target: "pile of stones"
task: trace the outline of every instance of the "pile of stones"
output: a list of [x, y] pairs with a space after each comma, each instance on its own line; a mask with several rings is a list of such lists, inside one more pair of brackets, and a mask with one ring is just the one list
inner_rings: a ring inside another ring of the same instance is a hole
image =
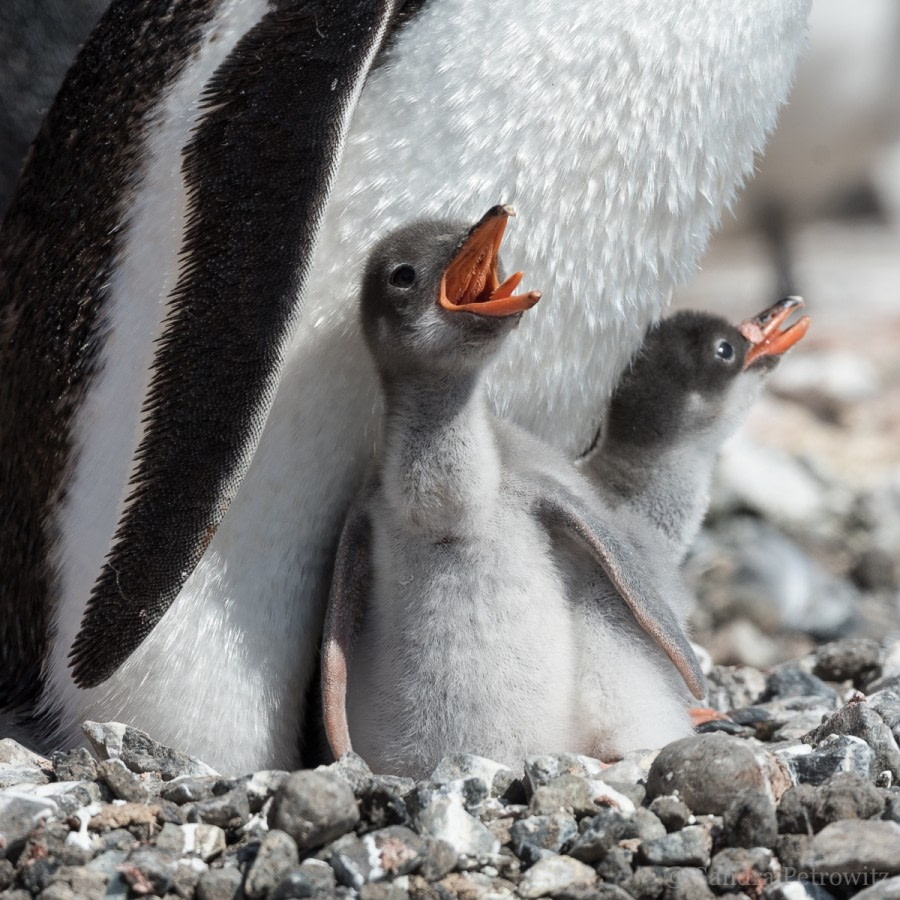
[[475, 756], [448, 757], [425, 782], [375, 774], [354, 754], [315, 770], [222, 776], [187, 754], [162, 746], [140, 731], [115, 723], [85, 723], [84, 731], [93, 752], [84, 747], [42, 758], [10, 740], [0, 741], [0, 899], [76, 900], [109, 897], [175, 897], [207, 900], [359, 897], [368, 900], [443, 900], [447, 898], [624, 898], [694, 900], [726, 895], [783, 900], [859, 897], [869, 900], [900, 898], [900, 690], [899, 645], [888, 648], [870, 640], [852, 639], [825, 645], [809, 656], [765, 673], [749, 666], [710, 668], [710, 703], [727, 715], [700, 726], [700, 733], [653, 752], [635, 752], [609, 767], [584, 757], [565, 754], [529, 759], [519, 772]]

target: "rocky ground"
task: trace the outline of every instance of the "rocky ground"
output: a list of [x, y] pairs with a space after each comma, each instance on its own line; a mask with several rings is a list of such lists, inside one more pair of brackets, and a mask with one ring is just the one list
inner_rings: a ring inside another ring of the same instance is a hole
[[710, 702], [728, 716], [700, 727], [702, 732], [654, 752], [638, 752], [607, 768], [585, 757], [565, 755], [530, 759], [518, 773], [479, 757], [448, 757], [425, 782], [373, 775], [355, 755], [313, 771], [218, 775], [202, 763], [123, 725], [87, 723], [84, 730], [95, 756], [83, 748], [41, 759], [10, 740], [0, 741], [0, 896], [6, 900], [124, 897], [175, 897], [205, 900], [358, 897], [370, 900], [469, 898], [625, 898], [695, 900], [730, 894], [773, 900], [900, 897], [900, 720], [900, 642], [887, 647], [868, 639], [844, 639], [766, 673], [748, 666], [710, 668]]

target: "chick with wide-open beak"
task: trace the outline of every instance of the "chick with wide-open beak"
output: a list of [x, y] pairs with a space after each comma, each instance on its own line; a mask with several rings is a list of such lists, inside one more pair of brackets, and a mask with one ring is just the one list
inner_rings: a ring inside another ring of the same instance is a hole
[[512, 208], [506, 205], [493, 207], [471, 230], [446, 270], [441, 281], [438, 302], [443, 309], [456, 312], [464, 311], [486, 316], [503, 317], [523, 312], [536, 304], [541, 296], [539, 291], [516, 295], [512, 294], [523, 278], [523, 272], [516, 272], [501, 284], [499, 280], [499, 250], [508, 219], [516, 214]]
[[810, 322], [810, 316], [804, 316], [788, 328], [781, 330], [780, 326], [786, 322], [796, 309], [803, 307], [804, 303], [802, 297], [792, 296], [783, 299], [754, 317], [746, 320], [739, 327], [740, 332], [752, 345], [746, 355], [743, 368], [745, 369], [761, 358], [767, 356], [777, 356], [784, 353], [800, 340], [807, 332]]

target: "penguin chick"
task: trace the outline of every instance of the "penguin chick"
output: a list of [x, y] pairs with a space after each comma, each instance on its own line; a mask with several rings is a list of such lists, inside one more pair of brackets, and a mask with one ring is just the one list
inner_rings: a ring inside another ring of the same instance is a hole
[[696, 536], [708, 505], [709, 491], [715, 459], [723, 442], [739, 429], [760, 393], [766, 375], [776, 366], [782, 354], [799, 341], [807, 331], [810, 317], [804, 317], [783, 331], [781, 327], [804, 302], [798, 297], [787, 297], [736, 327], [720, 317], [700, 312], [681, 312], [652, 325], [643, 344], [621, 377], [610, 400], [600, 443], [578, 464], [613, 507], [628, 505], [662, 535], [677, 562], [681, 562]]
[[[736, 327], [716, 316], [692, 312], [679, 313], [649, 328], [644, 344], [616, 386], [609, 405], [602, 441], [580, 466], [618, 515], [631, 514], [658, 552], [659, 580], [674, 577], [707, 509], [709, 486], [716, 454], [723, 441], [740, 426], [758, 395], [765, 377], [783, 353], [804, 336], [810, 322], [806, 316], [784, 331], [779, 328], [803, 302], [789, 297]], [[654, 746], [663, 735], [670, 741], [689, 733], [688, 696], [682, 683], [671, 676], [671, 666], [611, 594], [610, 584], [590, 572], [579, 549], [570, 548], [567, 568], [574, 580], [573, 595], [578, 597], [583, 644], [579, 680], [586, 719], [595, 723], [591, 755], [609, 759], [635, 748]], [[683, 620], [691, 610], [684, 605], [674, 611]], [[593, 709], [603, 709], [603, 718], [589, 716]]]
[[336, 559], [322, 653], [323, 703], [326, 733], [336, 757], [353, 748], [378, 772], [425, 778], [441, 757], [456, 752], [476, 753], [511, 765], [537, 753], [588, 750], [590, 733], [578, 695], [579, 625], [571, 604], [570, 581], [558, 567], [557, 541], [569, 539], [585, 551], [587, 568], [615, 586], [615, 595], [678, 679], [673, 663], [698, 697], [703, 695], [703, 677], [693, 652], [653, 576], [650, 551], [615, 521], [593, 490], [557, 452], [488, 413], [483, 382], [485, 369], [523, 313], [539, 299], [539, 293], [513, 295], [521, 272], [500, 283], [498, 249], [511, 209], [496, 206], [473, 228], [429, 220], [389, 234], [371, 253], [363, 280], [361, 310], [363, 332], [378, 369], [385, 399], [382, 442], [368, 482], [347, 516]]

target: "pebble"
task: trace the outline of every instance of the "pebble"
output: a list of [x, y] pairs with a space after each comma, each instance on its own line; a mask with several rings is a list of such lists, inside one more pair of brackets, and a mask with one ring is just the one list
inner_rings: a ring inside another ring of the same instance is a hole
[[886, 879], [859, 892], [856, 896], [857, 900], [900, 900], [900, 878], [896, 877]]
[[219, 869], [212, 869], [201, 875], [196, 888], [196, 894], [197, 900], [235, 900], [241, 887], [243, 876], [238, 869], [231, 867]]
[[658, 818], [668, 832], [676, 831], [688, 825], [693, 815], [690, 809], [678, 797], [671, 795], [663, 795], [655, 798], [650, 804], [649, 808]]
[[518, 890], [519, 895], [524, 898], [537, 898], [548, 895], [554, 895], [571, 888], [591, 887], [597, 879], [594, 869], [580, 861], [566, 856], [554, 856], [538, 862], [528, 870], [523, 878]]
[[114, 797], [131, 802], [148, 802], [151, 797], [151, 793], [146, 784], [119, 759], [115, 758], [102, 761], [98, 766], [97, 773], [99, 778], [108, 786]]
[[527, 863], [534, 863], [539, 859], [549, 855], [557, 854], [568, 844], [578, 836], [578, 828], [575, 818], [569, 815], [557, 813], [547, 816], [530, 816], [517, 821], [510, 827], [510, 838], [514, 852]]
[[650, 865], [669, 866], [695, 866], [704, 867], [709, 865], [712, 842], [709, 832], [701, 826], [694, 825], [656, 839], [642, 841], [639, 848], [639, 853], [642, 860]]
[[882, 654], [878, 641], [864, 638], [847, 638], [820, 647], [816, 652], [813, 673], [823, 679], [835, 682], [852, 681], [855, 687], [862, 689], [868, 680], [880, 671]]
[[821, 784], [837, 772], [853, 772], [870, 779], [875, 776], [876, 760], [875, 752], [865, 741], [858, 737], [843, 735], [830, 735], [822, 740], [812, 753], [794, 756], [790, 765], [799, 781], [810, 784]]
[[900, 874], [900, 826], [895, 822], [859, 820], [846, 820], [832, 823], [814, 836], [804, 863], [812, 872], [824, 874], [877, 873], [882, 876]]
[[297, 843], [285, 832], [274, 829], [266, 834], [261, 843], [255, 859], [248, 869], [244, 884], [244, 892], [248, 900], [264, 900], [288, 873], [299, 866], [299, 855]]
[[210, 775], [217, 774], [211, 767], [184, 752], [167, 747], [154, 740], [144, 732], [129, 726], [113, 722], [102, 723], [85, 722], [82, 729], [100, 759], [120, 758], [131, 771], [138, 773], [158, 773], [165, 781], [182, 775]]
[[890, 771], [895, 780], [900, 781], [900, 749], [890, 727], [876, 709], [864, 700], [859, 700], [845, 705], [826, 721], [803, 738], [804, 742], [815, 745], [830, 735], [850, 735], [862, 739], [874, 752], [874, 765], [877, 771]]
[[589, 820], [572, 847], [570, 851], [571, 856], [586, 863], [595, 863], [601, 861], [611, 849], [617, 845], [619, 841], [623, 839], [629, 831], [629, 822], [627, 817], [617, 810], [608, 809], [601, 812]]
[[15, 861], [23, 848], [30, 832], [43, 820], [55, 814], [58, 808], [54, 801], [6, 791], [0, 795], [0, 857]]
[[728, 845], [736, 848], [769, 847], [773, 845], [777, 837], [778, 827], [775, 804], [767, 794], [756, 791], [740, 791], [729, 804], [724, 813], [723, 820], [725, 839]]
[[773, 852], [759, 845], [753, 848], [727, 848], [720, 851], [713, 856], [707, 875], [707, 883], [716, 890], [732, 892], [736, 891], [745, 892], [751, 895], [760, 893], [776, 873], [773, 867]]
[[651, 799], [676, 792], [695, 814], [722, 814], [733, 799], [735, 784], [745, 790], [773, 796], [772, 764], [764, 764], [747, 742], [735, 737], [714, 733], [693, 736], [671, 743], [660, 752], [650, 770], [647, 785], [647, 794]]
[[492, 858], [499, 853], [500, 843], [491, 831], [481, 822], [465, 810], [460, 802], [446, 797], [436, 796], [431, 803], [417, 813], [414, 820], [419, 832], [445, 842], [451, 846], [457, 854], [474, 859]]
[[667, 873], [664, 900], [710, 900], [715, 896], [712, 891], [703, 872], [695, 868], [672, 868]]
[[359, 820], [359, 813], [353, 792], [346, 779], [331, 772], [309, 771], [298, 771], [287, 777], [276, 791], [268, 818], [269, 827], [284, 831], [292, 837], [301, 851], [320, 846], [344, 834], [353, 828]]

